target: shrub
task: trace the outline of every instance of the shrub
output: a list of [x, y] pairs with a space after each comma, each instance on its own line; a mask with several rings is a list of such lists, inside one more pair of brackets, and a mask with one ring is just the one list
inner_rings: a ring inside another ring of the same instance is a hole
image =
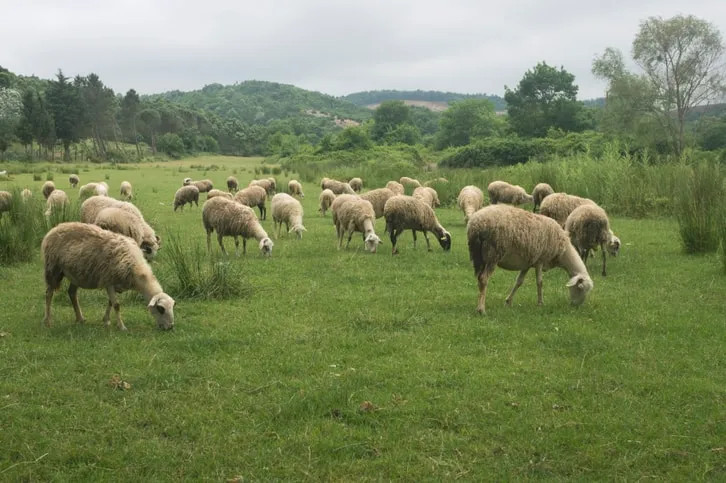
[[15, 188], [11, 191], [12, 195], [10, 210], [0, 216], [0, 264], [10, 264], [31, 261], [39, 251], [40, 242], [46, 231], [46, 226], [43, 214], [44, 208], [44, 201], [36, 197], [23, 201], [20, 189]]
[[690, 171], [685, 174], [675, 193], [674, 209], [684, 250], [688, 253], [701, 253], [715, 251], [719, 245], [723, 215], [724, 197], [724, 177], [717, 163], [707, 161], [703, 161], [694, 165]]
[[177, 158], [181, 157], [185, 152], [185, 146], [180, 136], [174, 133], [167, 133], [160, 136], [157, 141], [157, 149], [162, 152], [172, 157]]
[[41, 181], [42, 179], [41, 175], [37, 173], [34, 173], [33, 176], [33, 181]]
[[54, 177], [53, 173], [49, 171], [49, 172], [46, 173], [46, 180], [49, 181], [53, 181]]

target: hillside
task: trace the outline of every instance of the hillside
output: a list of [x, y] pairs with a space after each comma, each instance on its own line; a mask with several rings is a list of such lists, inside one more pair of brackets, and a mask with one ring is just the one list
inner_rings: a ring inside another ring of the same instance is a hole
[[481, 94], [465, 94], [449, 92], [416, 90], [412, 91], [386, 90], [376, 90], [374, 91], [367, 91], [348, 94], [342, 98], [356, 105], [369, 107], [378, 105], [382, 102], [390, 100], [401, 100], [408, 101], [408, 105], [416, 105], [439, 111], [445, 109], [449, 102], [466, 99], [479, 98], [484, 98], [489, 100], [495, 105], [495, 110], [500, 111], [506, 110], [506, 104], [503, 98], [497, 95]]

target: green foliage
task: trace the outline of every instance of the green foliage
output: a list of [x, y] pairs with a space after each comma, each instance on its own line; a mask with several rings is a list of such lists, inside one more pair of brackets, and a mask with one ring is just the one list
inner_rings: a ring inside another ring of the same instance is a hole
[[70, 144], [79, 140], [82, 133], [82, 125], [85, 115], [84, 108], [79, 87], [70, 82], [60, 69], [56, 76], [56, 80], [50, 81], [48, 89], [45, 94], [49, 111], [54, 121], [55, 135], [63, 144], [64, 150], [63, 156], [65, 161], [70, 161]]
[[358, 150], [371, 148], [373, 144], [365, 127], [359, 126], [355, 126], [353, 127], [349, 127], [340, 132], [335, 139], [335, 148], [338, 150]]
[[172, 133], [167, 133], [160, 136], [157, 141], [157, 149], [161, 152], [165, 153], [172, 157], [177, 158], [181, 157], [185, 152], [185, 148], [184, 143], [179, 135]]
[[448, 103], [468, 99], [486, 99], [493, 103], [496, 110], [501, 111], [506, 109], [506, 104], [503, 98], [497, 95], [479, 94], [464, 94], [448, 92], [434, 91], [424, 91], [420, 90], [412, 91], [386, 90], [377, 90], [373, 91], [358, 92], [346, 95], [342, 98], [359, 106], [367, 106], [393, 100], [404, 100]]
[[716, 150], [726, 148], [726, 117], [721, 117], [717, 118], [711, 117], [704, 117], [699, 121], [696, 133], [696, 137], [699, 147], [705, 150]]
[[495, 115], [493, 103], [484, 99], [471, 99], [452, 103], [449, 108], [442, 115], [440, 121], [440, 128], [436, 136], [436, 145], [439, 150], [454, 146], [463, 146], [470, 143], [472, 139], [496, 135], [503, 131], [504, 122]]
[[378, 106], [374, 112], [373, 118], [374, 123], [371, 129], [371, 138], [376, 141], [382, 141], [392, 131], [402, 125], [409, 123], [411, 115], [409, 107], [404, 104], [403, 101], [385, 101]]
[[44, 202], [34, 197], [23, 201], [20, 188], [16, 188], [11, 191], [12, 198], [9, 212], [0, 213], [0, 265], [27, 262], [37, 256], [42, 238], [45, 233], [46, 224], [43, 216]]
[[683, 247], [686, 253], [696, 253], [711, 252], [718, 249], [721, 236], [724, 213], [726, 206], [726, 194], [724, 190], [725, 177], [723, 171], [718, 164], [711, 162], [699, 162], [693, 166], [691, 170], [685, 173], [675, 194], [674, 210], [679, 226], [679, 231]]
[[46, 180], [49, 181], [53, 181], [54, 177], [54, 174], [50, 171], [49, 170], [46, 174]]

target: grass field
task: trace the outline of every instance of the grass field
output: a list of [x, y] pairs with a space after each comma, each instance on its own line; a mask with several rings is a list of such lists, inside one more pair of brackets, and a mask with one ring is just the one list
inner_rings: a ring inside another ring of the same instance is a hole
[[[624, 244], [619, 257], [609, 262], [607, 279], [600, 276], [598, 256], [588, 265], [596, 286], [583, 307], [569, 306], [563, 270], [545, 273], [545, 306], [538, 307], [532, 273], [509, 307], [503, 301], [517, 274], [498, 269], [490, 282], [486, 318], [475, 314], [477, 287], [466, 247], [463, 215], [451, 206], [437, 211], [441, 222], [452, 234], [452, 251], [413, 249], [408, 231], [400, 240], [400, 255], [392, 258], [388, 238], [375, 255], [364, 252], [358, 235], [348, 250], [336, 251], [333, 223], [316, 212], [319, 187], [305, 183], [305, 236], [299, 241], [288, 235], [276, 240], [271, 259], [263, 259], [252, 243], [246, 256], [229, 259], [243, 276], [244, 296], [225, 300], [177, 299], [175, 331], [159, 332], [138, 295], [125, 293], [120, 298], [127, 334], [101, 324], [106, 299], [102, 290], [79, 292], [88, 323], [78, 326], [64, 290], [54, 299], [54, 327], [42, 326], [44, 295], [41, 261], [0, 268], [0, 480], [96, 480], [154, 481], [187, 479], [308, 480], [507, 480], [516, 479], [638, 480], [644, 477], [677, 481], [726, 480], [726, 281], [716, 255], [688, 256], [681, 253], [675, 221], [614, 218], [611, 223]], [[122, 179], [133, 183], [139, 206], [164, 240], [153, 269], [166, 289], [172, 284], [164, 243], [177, 234], [188, 248], [205, 245], [200, 207], [172, 213], [171, 201], [183, 177], [210, 178], [221, 189], [232, 170], [244, 186], [261, 160], [217, 157], [162, 163], [125, 171], [91, 164], [80, 171], [81, 183], [106, 179], [115, 197]], [[41, 182], [21, 173], [0, 187], [29, 186], [39, 195]], [[75, 200], [78, 191], [68, 189], [67, 174], [55, 173], [55, 183]], [[131, 385], [125, 390], [115, 388], [119, 379]], [[271, 235], [272, 219], [262, 223]], [[215, 165], [220, 169], [189, 168]]]

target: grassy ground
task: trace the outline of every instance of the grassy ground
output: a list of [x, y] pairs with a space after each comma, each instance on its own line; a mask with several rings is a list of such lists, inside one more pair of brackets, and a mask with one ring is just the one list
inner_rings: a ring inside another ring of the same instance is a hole
[[[545, 274], [545, 307], [538, 307], [532, 273], [509, 309], [502, 303], [517, 274], [498, 269], [490, 283], [487, 318], [475, 314], [477, 290], [465, 243], [463, 216], [452, 207], [439, 210], [440, 221], [453, 235], [452, 251], [412, 249], [410, 233], [403, 234], [398, 257], [391, 257], [389, 239], [374, 256], [363, 251], [359, 236], [348, 251], [337, 251], [331, 221], [316, 214], [318, 187], [305, 183], [306, 234], [300, 242], [288, 235], [276, 240], [272, 258], [263, 260], [253, 243], [247, 256], [235, 259], [247, 286], [244, 297], [230, 300], [177, 300], [175, 331], [159, 332], [138, 296], [125, 294], [120, 297], [128, 333], [102, 327], [105, 298], [101, 291], [81, 291], [80, 299], [89, 323], [78, 327], [64, 291], [54, 299], [54, 328], [42, 327], [44, 287], [40, 262], [0, 268], [2, 290], [0, 326], [0, 480], [110, 480], [145, 481], [192, 479], [392, 479], [423, 480], [461, 478], [475, 480], [541, 479], [726, 479], [726, 301], [726, 282], [715, 255], [695, 257], [681, 254], [674, 221], [615, 219], [611, 222], [624, 244], [620, 257], [611, 261], [606, 280], [593, 260], [589, 267], [596, 286], [584, 307], [569, 307], [563, 270]], [[164, 239], [177, 232], [191, 245], [205, 243], [200, 208], [172, 213], [171, 200], [183, 177], [210, 177], [219, 188], [234, 169], [245, 186], [258, 160], [227, 158], [196, 159], [126, 170], [92, 166], [80, 172], [81, 182], [107, 179], [113, 195], [124, 178], [133, 183], [141, 209]], [[154, 269], [165, 287], [169, 285], [163, 244]], [[40, 189], [29, 174], [15, 176], [14, 184]], [[127, 390], [115, 389], [110, 382], [115, 375], [131, 385]], [[56, 173], [56, 186], [67, 188], [67, 176]], [[188, 167], [217, 164], [220, 170]], [[272, 233], [270, 218], [262, 224]]]

